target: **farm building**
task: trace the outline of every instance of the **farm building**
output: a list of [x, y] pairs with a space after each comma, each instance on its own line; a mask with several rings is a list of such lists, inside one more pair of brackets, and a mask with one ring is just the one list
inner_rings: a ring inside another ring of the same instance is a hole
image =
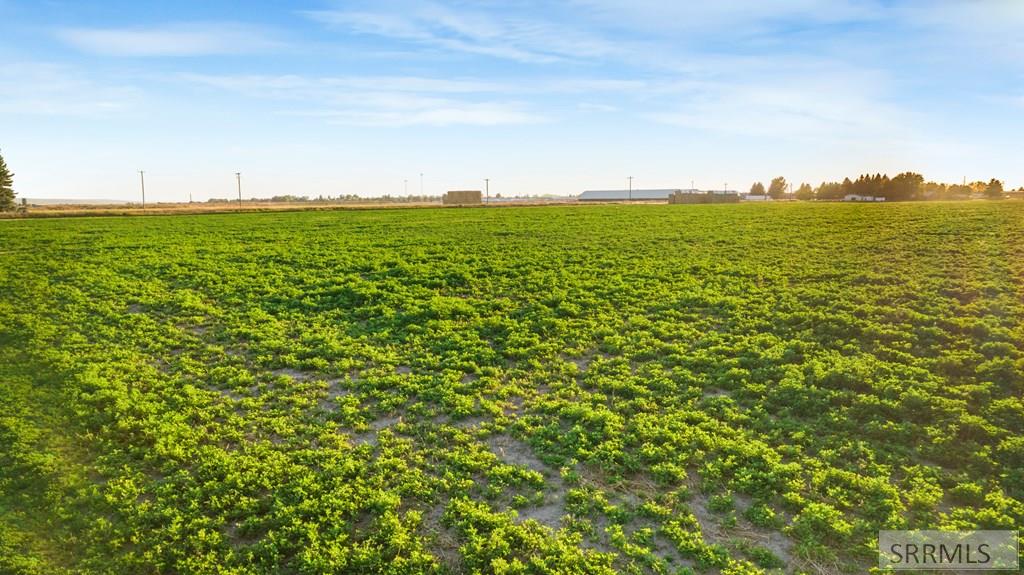
[[635, 189], [633, 190], [623, 189], [621, 190], [592, 190], [584, 191], [579, 197], [579, 201], [667, 201], [673, 193], [683, 191], [678, 189]]
[[462, 191], [450, 191], [445, 194], [442, 199], [442, 203], [445, 205], [457, 205], [478, 204], [482, 204], [482, 193], [478, 190], [464, 190]]
[[733, 191], [727, 191], [723, 190], [717, 191], [683, 190], [678, 190], [667, 198], [670, 204], [697, 204], [720, 203], [738, 203], [740, 199], [739, 194]]
[[869, 196], [854, 194], [848, 194], [844, 196], [843, 201], [848, 202], [884, 202], [886, 198], [879, 196]]

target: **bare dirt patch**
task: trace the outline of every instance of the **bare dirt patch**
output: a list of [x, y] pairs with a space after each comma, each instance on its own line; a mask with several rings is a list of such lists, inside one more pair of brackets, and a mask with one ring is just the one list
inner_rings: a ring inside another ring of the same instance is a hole
[[371, 421], [369, 424], [370, 430], [352, 435], [352, 442], [357, 445], [369, 445], [375, 447], [378, 443], [378, 433], [386, 428], [390, 428], [402, 422], [402, 416], [384, 416]]
[[[709, 500], [704, 494], [696, 493], [686, 504], [700, 524], [702, 533], [706, 542], [710, 544], [720, 544], [728, 546], [732, 539], [742, 539], [766, 548], [787, 564], [791, 564], [793, 559], [792, 554], [793, 542], [785, 535], [777, 531], [756, 526], [741, 517], [737, 517], [736, 526], [728, 529], [723, 526], [721, 515], [717, 515], [708, 508]], [[737, 511], [741, 511], [750, 505], [749, 498], [734, 495]]]
[[728, 397], [730, 396], [729, 392], [721, 389], [715, 388], [708, 388], [703, 391], [703, 398], [711, 398]]
[[453, 530], [443, 524], [442, 518], [447, 506], [447, 500], [442, 500], [424, 512], [422, 525], [429, 542], [428, 547], [432, 554], [447, 568], [452, 572], [461, 572], [462, 556], [459, 550], [460, 544], [458, 539]]
[[279, 377], [283, 376], [298, 381], [306, 381], [312, 378], [312, 376], [304, 372], [290, 368], [282, 368], [271, 371], [272, 374]]
[[236, 522], [228, 522], [224, 528], [224, 533], [229, 545], [236, 549], [254, 544], [261, 538], [253, 535], [241, 535], [241, 526]]
[[503, 461], [510, 464], [527, 468], [542, 474], [545, 478], [545, 496], [542, 504], [527, 506], [517, 510], [521, 520], [534, 520], [541, 524], [556, 530], [561, 527], [561, 521], [565, 513], [565, 499], [567, 488], [559, 473], [545, 464], [534, 454], [529, 446], [507, 435], [495, 435], [487, 439], [487, 447]]

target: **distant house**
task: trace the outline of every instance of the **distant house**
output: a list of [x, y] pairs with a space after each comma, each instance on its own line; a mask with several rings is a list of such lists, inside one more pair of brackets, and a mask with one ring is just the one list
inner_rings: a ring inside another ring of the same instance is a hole
[[743, 194], [739, 197], [744, 201], [771, 201], [772, 199], [771, 197], [765, 194]]
[[697, 204], [720, 203], [738, 203], [740, 199], [739, 193], [732, 191], [723, 190], [713, 191], [704, 191], [691, 189], [689, 190], [676, 190], [668, 199], [669, 204]]
[[632, 190], [624, 189], [622, 190], [591, 190], [585, 191], [578, 197], [579, 201], [667, 201], [671, 195], [682, 190], [676, 189], [636, 189]]
[[448, 191], [442, 198], [443, 205], [469, 205], [482, 203], [482, 192], [478, 190], [463, 190], [461, 191]]
[[846, 194], [843, 199], [843, 201], [848, 202], [884, 202], [885, 198], [881, 196], [869, 196], [854, 194]]

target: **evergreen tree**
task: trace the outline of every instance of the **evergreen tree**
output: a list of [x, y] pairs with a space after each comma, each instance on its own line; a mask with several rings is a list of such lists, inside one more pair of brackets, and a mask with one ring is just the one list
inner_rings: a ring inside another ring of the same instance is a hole
[[844, 195], [844, 191], [843, 184], [838, 182], [823, 182], [814, 192], [813, 194], [816, 199], [823, 200], [829, 200], [842, 199]]
[[795, 194], [796, 199], [803, 200], [811, 200], [815, 198], [815, 194], [814, 191], [810, 185], [806, 183], [802, 183], [797, 190]]
[[845, 197], [846, 195], [854, 193], [855, 186], [849, 177], [845, 177], [841, 185], [841, 193], [838, 197]]
[[10, 211], [15, 209], [15, 194], [13, 188], [13, 178], [14, 174], [10, 172], [1, 153], [0, 153], [0, 211]]
[[768, 194], [774, 199], [779, 199], [785, 196], [787, 185], [786, 178], [780, 176], [775, 178], [772, 180], [768, 189]]
[[1000, 199], [1003, 197], [1004, 189], [1001, 181], [993, 178], [987, 185], [985, 191], [986, 197], [990, 199]]

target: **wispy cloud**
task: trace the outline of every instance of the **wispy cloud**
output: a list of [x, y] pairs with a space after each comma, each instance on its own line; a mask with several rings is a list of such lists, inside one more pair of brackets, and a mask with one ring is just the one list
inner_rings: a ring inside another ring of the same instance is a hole
[[607, 104], [588, 102], [582, 102], [577, 105], [577, 109], [583, 112], [598, 113], [604, 113], [615, 112], [620, 109], [618, 107]]
[[[666, 2], [659, 0], [569, 0], [588, 18], [636, 31], [678, 33], [704, 38], [717, 35], [726, 41], [734, 41], [748, 34], [762, 32], [788, 22], [799, 22], [804, 26], [876, 20], [884, 16], [884, 3], [879, 0], [777, 0], [769, 2], [762, 0], [721, 0], [714, 2]], [[686, 43], [689, 37], [677, 37], [680, 42]]]
[[509, 13], [473, 9], [464, 5], [456, 9], [434, 2], [391, 2], [376, 2], [363, 8], [344, 7], [332, 10], [308, 11], [307, 16], [324, 24], [350, 32], [378, 36], [422, 45], [448, 51], [493, 57], [527, 63], [550, 63], [609, 56], [618, 50], [616, 44], [560, 24]]
[[301, 99], [306, 98], [325, 99], [350, 92], [402, 92], [448, 94], [485, 94], [489, 93], [518, 94], [638, 93], [642, 91], [659, 92], [679, 90], [679, 82], [652, 82], [644, 80], [627, 80], [581, 77], [576, 78], [554, 77], [542, 77], [507, 78], [497, 81], [465, 77], [442, 78], [419, 76], [373, 75], [336, 76], [307, 76], [291, 74], [281, 75], [220, 75], [184, 73], [179, 78], [192, 83], [242, 92], [255, 96]]
[[323, 118], [332, 123], [357, 126], [400, 127], [420, 125], [441, 127], [457, 125], [476, 126], [490, 126], [528, 124], [544, 122], [545, 118], [525, 110], [521, 103], [485, 102], [480, 103], [424, 98], [408, 98], [401, 101], [385, 96], [371, 99], [366, 106], [338, 109], [291, 111], [286, 114]]
[[533, 123], [545, 121], [541, 115], [530, 111], [525, 103], [494, 98], [494, 94], [508, 92], [508, 85], [471, 80], [392, 76], [376, 77], [307, 77], [295, 75], [275, 76], [247, 75], [211, 75], [187, 74], [180, 77], [197, 85], [232, 91], [252, 98], [269, 99], [293, 104], [282, 112], [289, 115], [323, 118], [333, 123], [368, 126], [453, 125], [470, 125], [483, 126]]
[[0, 67], [0, 113], [28, 115], [99, 117], [122, 112], [136, 104], [141, 98], [141, 91], [133, 86], [121, 84], [110, 84], [90, 78], [74, 68], [66, 65], [37, 62], [13, 62]]
[[822, 66], [799, 60], [795, 60], [762, 73], [745, 71], [723, 80], [705, 82], [680, 92], [675, 106], [647, 115], [655, 121], [710, 131], [780, 139], [889, 139], [893, 133], [906, 133], [913, 123], [910, 114], [887, 99], [885, 92], [890, 80], [884, 72], [845, 67], [838, 63]]
[[498, 92], [509, 90], [510, 84], [458, 78], [443, 79], [414, 76], [340, 76], [312, 77], [297, 75], [214, 75], [187, 73], [180, 76], [184, 80], [199, 84], [242, 92], [256, 96], [298, 99], [326, 99], [356, 91], [445, 93], [452, 94]]
[[221, 23], [196, 22], [169, 24], [151, 27], [111, 28], [64, 28], [57, 31], [58, 37], [63, 41], [81, 50], [92, 53], [114, 56], [147, 57], [158, 56], [191, 56], [241, 54], [270, 51], [281, 48], [284, 44], [265, 29], [237, 23]]

